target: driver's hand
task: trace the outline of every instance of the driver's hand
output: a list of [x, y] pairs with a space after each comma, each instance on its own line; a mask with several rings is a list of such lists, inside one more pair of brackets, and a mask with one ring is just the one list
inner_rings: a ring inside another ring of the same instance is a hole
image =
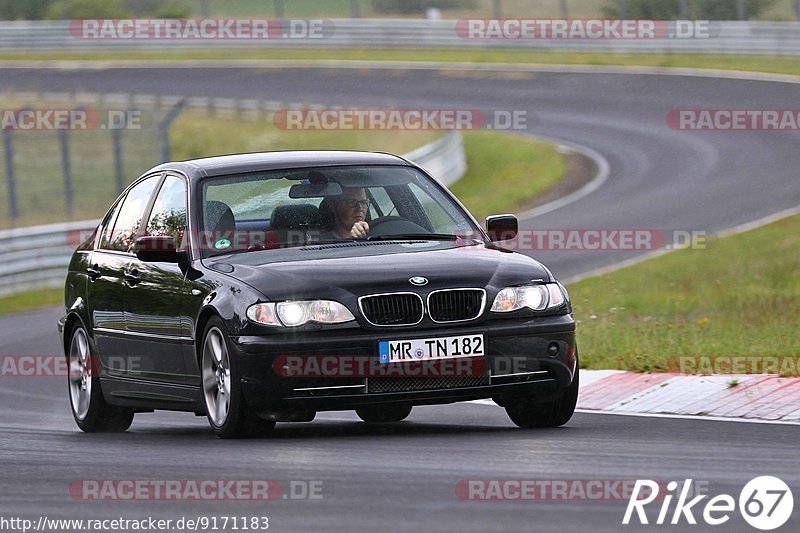
[[357, 221], [353, 226], [351, 230], [350, 236], [353, 238], [364, 238], [368, 235], [369, 231], [369, 226], [367, 222], [363, 221]]

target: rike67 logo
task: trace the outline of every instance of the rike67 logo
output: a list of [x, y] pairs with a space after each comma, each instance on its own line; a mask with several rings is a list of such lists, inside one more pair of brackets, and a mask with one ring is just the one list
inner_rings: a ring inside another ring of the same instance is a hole
[[[701, 504], [709, 495], [702, 494], [689, 499], [693, 493], [692, 488], [692, 479], [686, 479], [682, 486], [676, 481], [672, 481], [667, 484], [665, 493], [659, 493], [664, 485], [651, 480], [636, 480], [622, 523], [627, 526], [633, 520], [645, 525], [650, 523], [644, 507], [658, 500], [660, 505], [657, 517], [653, 523], [658, 525], [697, 524], [695, 513], [700, 514], [705, 523], [713, 526], [722, 525], [729, 521], [732, 513], [736, 511], [737, 503], [733, 496], [726, 494], [718, 495]], [[793, 495], [787, 484], [777, 477], [769, 476], [760, 476], [749, 481], [740, 492], [738, 500], [738, 511], [749, 525], [760, 530], [774, 530], [787, 522], [792, 514], [793, 506]], [[673, 500], [677, 501], [671, 510]]]

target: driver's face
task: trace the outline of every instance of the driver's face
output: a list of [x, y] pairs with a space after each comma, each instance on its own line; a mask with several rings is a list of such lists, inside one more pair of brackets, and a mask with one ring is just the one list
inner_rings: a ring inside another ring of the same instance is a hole
[[343, 194], [337, 199], [334, 211], [336, 218], [337, 228], [341, 230], [349, 232], [355, 223], [360, 221], [364, 221], [368, 210], [368, 206], [366, 190], [362, 188], [348, 188], [343, 190]]

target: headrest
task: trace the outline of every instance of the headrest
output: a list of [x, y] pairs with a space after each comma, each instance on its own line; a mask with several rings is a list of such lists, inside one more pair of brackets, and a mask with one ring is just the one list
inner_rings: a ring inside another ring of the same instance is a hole
[[271, 227], [274, 229], [309, 229], [318, 227], [319, 223], [319, 212], [316, 206], [309, 204], [298, 204], [296, 205], [281, 205], [276, 207], [273, 212], [271, 220]]
[[205, 229], [214, 232], [223, 232], [234, 231], [236, 227], [235, 217], [230, 207], [222, 201], [207, 201], [205, 208]]

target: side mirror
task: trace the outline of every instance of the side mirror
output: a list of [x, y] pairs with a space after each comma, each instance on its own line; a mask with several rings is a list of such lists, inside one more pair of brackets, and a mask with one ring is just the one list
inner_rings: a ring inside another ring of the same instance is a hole
[[486, 229], [489, 236], [490, 240], [495, 242], [513, 239], [518, 234], [518, 222], [515, 215], [507, 214], [503, 215], [493, 215], [486, 218]]
[[145, 262], [160, 262], [175, 263], [179, 262], [180, 257], [180, 253], [177, 251], [174, 238], [170, 236], [143, 236], [136, 239], [134, 247], [135, 254], [138, 259]]

